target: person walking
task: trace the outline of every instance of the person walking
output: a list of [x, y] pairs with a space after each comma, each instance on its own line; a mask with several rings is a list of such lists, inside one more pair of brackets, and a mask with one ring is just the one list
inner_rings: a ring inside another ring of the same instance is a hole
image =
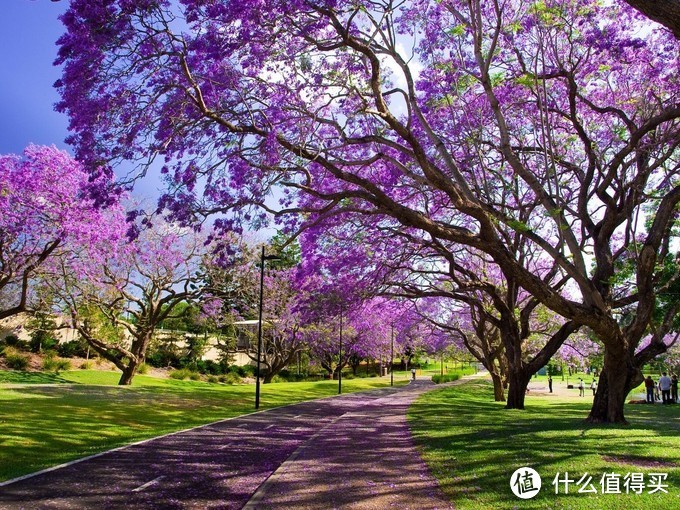
[[583, 397], [584, 396], [584, 392], [585, 386], [584, 382], [582, 378], [579, 378], [579, 382], [578, 386], [579, 390], [579, 396]]
[[671, 402], [675, 404], [678, 400], [678, 378], [676, 374], [673, 374], [671, 378]]
[[548, 378], [548, 382], [549, 392], [552, 393], [553, 391], [553, 381], [551, 376], [549, 374]]
[[651, 376], [647, 376], [647, 377], [644, 381], [645, 386], [646, 390], [646, 399], [647, 403], [654, 403], [654, 396], [655, 384]]
[[597, 387], [597, 383], [595, 379], [594, 378], [590, 385], [590, 388], [594, 397], [596, 394]]
[[416, 369], [414, 368], [411, 369], [412, 380], [415, 381], [416, 379]]
[[671, 378], [667, 376], [667, 372], [663, 372], [663, 373], [658, 382], [662, 397], [662, 404], [671, 404], [671, 399], [670, 395], [671, 391]]

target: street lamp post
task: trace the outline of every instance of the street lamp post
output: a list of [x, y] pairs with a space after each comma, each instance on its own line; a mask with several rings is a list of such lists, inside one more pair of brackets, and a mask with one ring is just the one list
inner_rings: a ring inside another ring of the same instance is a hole
[[262, 346], [262, 332], [263, 302], [264, 265], [266, 260], [277, 260], [281, 257], [274, 255], [265, 255], [265, 249], [263, 245], [261, 252], [260, 279], [259, 311], [258, 328], [257, 360], [256, 367], [256, 384], [255, 409], [259, 409], [260, 401], [260, 369]]
[[343, 329], [343, 310], [341, 304], [340, 309], [340, 317], [339, 340], [339, 351], [338, 372], [338, 394], [342, 394], [342, 351]]
[[394, 327], [392, 324], [391, 329], [391, 349], [390, 370], [390, 384], [392, 387], [394, 382], [393, 371], [394, 349]]

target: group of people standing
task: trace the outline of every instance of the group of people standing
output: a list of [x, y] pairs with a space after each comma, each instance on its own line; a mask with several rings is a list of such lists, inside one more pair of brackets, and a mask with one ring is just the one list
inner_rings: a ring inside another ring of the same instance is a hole
[[[585, 384], [582, 378], [579, 378], [578, 388], [579, 390], [579, 396], [583, 397], [585, 394]], [[595, 379], [594, 378], [590, 384], [590, 388], [594, 397], [596, 395], [597, 387], [597, 383]]]
[[[669, 377], [667, 373], [664, 371], [656, 384], [650, 375], [645, 379], [646, 397], [646, 401], [649, 403], [653, 403], [657, 400], [661, 400], [663, 404], [672, 404], [678, 402], [678, 379], [676, 374], [673, 374]], [[659, 392], [661, 395], [659, 398]]]

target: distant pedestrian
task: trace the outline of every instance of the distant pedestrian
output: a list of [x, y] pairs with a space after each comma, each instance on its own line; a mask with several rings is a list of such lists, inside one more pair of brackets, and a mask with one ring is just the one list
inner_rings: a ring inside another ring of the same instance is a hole
[[416, 369], [414, 368], [411, 369], [412, 380], [415, 381], [416, 379]]
[[590, 388], [594, 397], [596, 394], [597, 387], [597, 383], [595, 379], [594, 378], [590, 385]]
[[646, 391], [646, 399], [647, 403], [654, 403], [654, 398], [655, 384], [651, 376], [646, 376], [648, 377], [644, 380]]
[[548, 378], [548, 382], [549, 392], [552, 393], [553, 391], [553, 381], [551, 376], [549, 374]]
[[663, 372], [663, 373], [659, 380], [659, 388], [661, 392], [662, 396], [662, 404], [671, 404], [671, 399], [670, 395], [671, 391], [671, 378], [667, 376], [667, 372]]
[[676, 403], [678, 400], [678, 378], [676, 374], [673, 374], [671, 378], [671, 399], [672, 403]]
[[579, 378], [579, 382], [578, 386], [579, 390], [579, 396], [583, 397], [584, 395], [585, 386], [584, 382], [582, 378]]

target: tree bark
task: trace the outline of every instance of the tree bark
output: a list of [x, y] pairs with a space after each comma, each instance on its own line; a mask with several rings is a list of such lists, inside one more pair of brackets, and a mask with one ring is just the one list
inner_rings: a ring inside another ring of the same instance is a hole
[[606, 350], [603, 369], [600, 375], [598, 386], [591, 410], [586, 421], [590, 423], [613, 423], [626, 424], [624, 413], [624, 407], [627, 396], [631, 389], [637, 385], [642, 379], [641, 373], [631, 358], [624, 354], [616, 354]]
[[524, 410], [524, 405], [527, 387], [531, 377], [531, 375], [519, 370], [510, 370], [508, 376], [509, 384], [507, 400], [505, 408], [508, 409], [517, 409]]
[[498, 402], [506, 402], [505, 395], [502, 378], [498, 373], [490, 372], [494, 388], [494, 400]]
[[131, 385], [132, 380], [138, 368], [139, 364], [136, 360], [130, 360], [129, 364], [124, 368], [122, 372], [121, 377], [118, 384], [121, 385]]

